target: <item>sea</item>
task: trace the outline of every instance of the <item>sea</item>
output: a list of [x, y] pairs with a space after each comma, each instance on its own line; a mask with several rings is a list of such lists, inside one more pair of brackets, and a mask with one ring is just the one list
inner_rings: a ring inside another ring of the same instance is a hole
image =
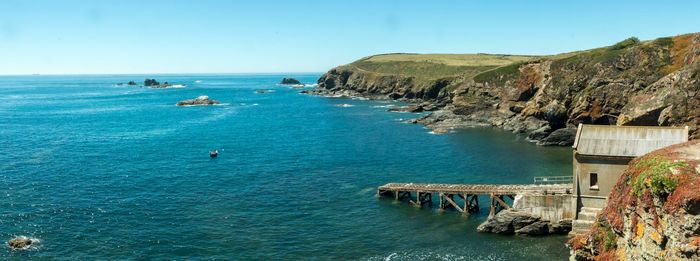
[[[25, 250], [12, 250], [4, 243], [0, 247], [0, 259], [21, 260], [466, 260], [567, 260], [566, 236], [526, 237], [478, 233], [475, 228], [488, 217], [486, 197], [482, 199], [482, 211], [468, 216], [431, 207], [417, 208], [390, 198], [376, 197], [377, 187], [390, 182], [530, 184], [536, 176], [571, 176], [572, 149], [568, 147], [541, 147], [526, 141], [526, 137], [491, 127], [469, 128], [438, 136], [421, 125], [404, 122], [426, 114], [388, 112], [388, 108], [404, 104], [393, 101], [322, 97], [299, 93], [314, 87], [320, 74], [255, 74], [0, 76], [0, 241], [5, 242], [16, 236], [27, 236], [39, 242]], [[180, 88], [155, 89], [125, 85], [129, 80], [142, 84], [146, 77], [184, 86]], [[216, 106], [176, 107], [178, 101], [203, 95], [222, 102]], [[278, 84], [283, 77], [294, 77], [307, 85], [303, 88]], [[210, 159], [209, 150], [218, 150], [218, 157]]]

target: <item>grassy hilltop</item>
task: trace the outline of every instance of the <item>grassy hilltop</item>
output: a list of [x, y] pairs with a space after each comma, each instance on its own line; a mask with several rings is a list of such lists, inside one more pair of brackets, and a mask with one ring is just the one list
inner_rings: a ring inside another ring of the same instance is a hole
[[395, 54], [385, 54], [370, 56], [359, 60], [347, 65], [361, 70], [383, 74], [399, 75], [424, 79], [435, 79], [456, 76], [473, 76], [486, 71], [511, 64], [525, 62], [539, 57], [537, 56], [503, 55], [489, 54], [410, 54], [399, 53]]

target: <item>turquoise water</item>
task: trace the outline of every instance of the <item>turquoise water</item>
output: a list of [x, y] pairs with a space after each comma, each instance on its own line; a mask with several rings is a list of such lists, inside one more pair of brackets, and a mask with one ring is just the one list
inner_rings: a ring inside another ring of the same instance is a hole
[[[491, 128], [474, 128], [447, 135], [432, 135], [424, 127], [400, 122], [418, 114], [386, 112], [387, 102], [318, 97], [299, 94], [299, 90], [275, 84], [285, 75], [156, 75], [157, 80], [188, 85], [180, 89], [151, 89], [114, 85], [131, 80], [142, 81], [145, 76], [44, 76], [0, 77], [0, 240], [4, 241], [18, 234], [42, 240], [36, 250], [12, 251], [5, 247], [0, 250], [0, 257], [70, 259], [338, 259], [403, 260], [407, 259], [518, 260], [564, 260], [569, 256], [562, 237], [515, 237], [476, 233], [475, 229], [487, 213], [465, 217], [450, 211], [442, 213], [430, 208], [419, 209], [374, 196], [376, 187], [388, 182], [497, 183], [531, 183], [534, 176], [570, 174], [571, 148], [536, 147], [513, 134]], [[205, 94], [224, 103], [219, 107], [175, 107], [175, 102]], [[291, 75], [306, 83], [314, 83], [319, 75]], [[221, 152], [218, 158], [210, 159], [207, 151], [216, 148]], [[272, 93], [258, 94], [256, 89], [273, 89]]]

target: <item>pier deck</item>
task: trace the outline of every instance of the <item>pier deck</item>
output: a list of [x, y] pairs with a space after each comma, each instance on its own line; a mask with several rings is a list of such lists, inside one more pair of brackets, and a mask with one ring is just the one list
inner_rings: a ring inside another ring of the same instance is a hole
[[[378, 196], [392, 196], [397, 200], [407, 199], [408, 202], [417, 207], [421, 207], [424, 205], [432, 205], [433, 194], [437, 195], [440, 209], [453, 208], [465, 214], [473, 213], [479, 211], [478, 195], [488, 195], [490, 199], [489, 204], [489, 216], [491, 217], [501, 210], [512, 208], [507, 202], [506, 198], [513, 200], [515, 195], [520, 194], [532, 193], [543, 194], [571, 194], [573, 188], [573, 184], [479, 184], [438, 184], [416, 183], [389, 183], [378, 187]], [[460, 198], [461, 204], [454, 197]]]

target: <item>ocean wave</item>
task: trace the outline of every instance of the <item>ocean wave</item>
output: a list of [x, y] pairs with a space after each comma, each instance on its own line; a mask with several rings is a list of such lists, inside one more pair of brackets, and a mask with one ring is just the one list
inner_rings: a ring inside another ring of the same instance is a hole
[[370, 106], [373, 108], [391, 108], [397, 106], [393, 104], [388, 104], [386, 105], [378, 105]]
[[341, 107], [354, 107], [354, 105], [350, 104], [337, 104], [334, 106]]

